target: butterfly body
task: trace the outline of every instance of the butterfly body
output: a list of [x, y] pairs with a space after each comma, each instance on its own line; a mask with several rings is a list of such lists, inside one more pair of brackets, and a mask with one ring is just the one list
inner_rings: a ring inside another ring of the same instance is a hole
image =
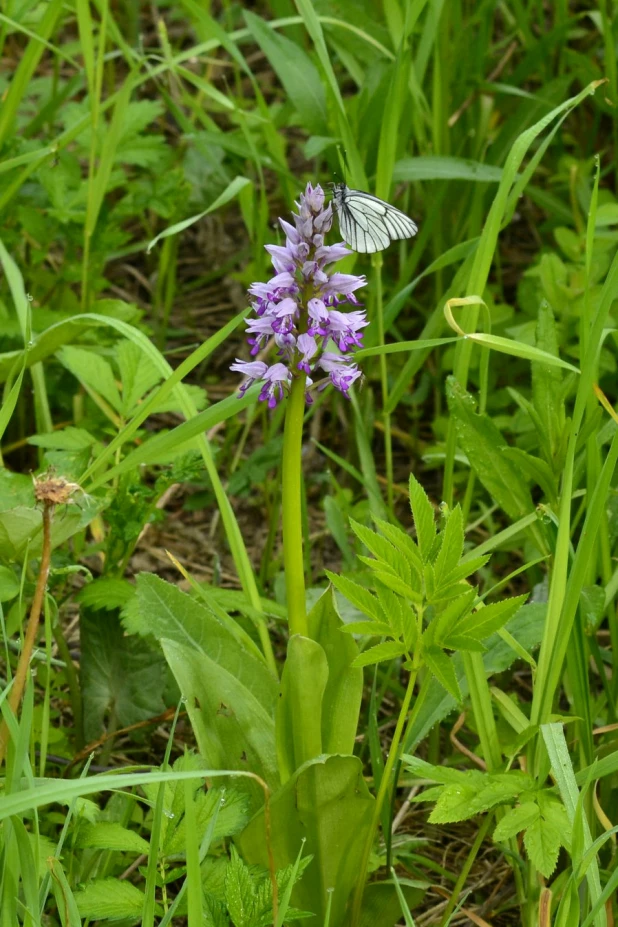
[[348, 188], [345, 183], [333, 184], [333, 204], [338, 215], [341, 234], [346, 243], [354, 250], [360, 253], [372, 253], [383, 250], [394, 240], [411, 238], [418, 232], [417, 225], [405, 214], [391, 205], [368, 193]]

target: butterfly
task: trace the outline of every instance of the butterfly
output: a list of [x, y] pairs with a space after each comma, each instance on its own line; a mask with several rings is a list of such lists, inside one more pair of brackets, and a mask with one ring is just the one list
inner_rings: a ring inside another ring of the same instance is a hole
[[341, 236], [354, 251], [361, 253], [372, 253], [386, 249], [393, 240], [410, 238], [417, 234], [418, 227], [409, 217], [391, 205], [368, 193], [350, 188], [344, 183], [332, 184], [333, 203], [338, 215]]

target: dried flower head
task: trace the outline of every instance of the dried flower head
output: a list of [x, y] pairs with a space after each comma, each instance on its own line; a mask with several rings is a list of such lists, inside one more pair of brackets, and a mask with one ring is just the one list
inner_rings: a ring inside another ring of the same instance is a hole
[[73, 497], [74, 493], [78, 491], [82, 492], [81, 486], [77, 483], [69, 481], [63, 477], [56, 477], [48, 473], [34, 478], [34, 491], [37, 502], [42, 502], [52, 506], [62, 505], [74, 502]]
[[362, 375], [351, 353], [362, 345], [363, 329], [368, 324], [364, 310], [341, 311], [347, 305], [359, 306], [354, 292], [367, 284], [365, 277], [333, 272], [331, 266], [351, 253], [343, 241], [327, 247], [325, 237], [332, 225], [332, 205], [324, 206], [324, 193], [319, 184], [315, 189], [309, 183], [297, 204], [299, 214], [293, 214], [294, 224], [279, 220], [286, 237], [285, 246], [267, 245], [276, 274], [268, 283], [253, 283], [249, 290], [255, 315], [247, 324], [248, 342], [254, 357], [273, 339], [278, 348], [279, 361], [271, 366], [260, 360], [244, 361], [237, 359], [231, 368], [247, 377], [240, 389], [241, 396], [256, 381], [263, 383], [259, 398], [273, 408], [285, 395], [294, 377], [306, 374], [307, 401], [311, 403], [311, 388], [323, 389], [329, 382], [348, 398], [351, 385]]

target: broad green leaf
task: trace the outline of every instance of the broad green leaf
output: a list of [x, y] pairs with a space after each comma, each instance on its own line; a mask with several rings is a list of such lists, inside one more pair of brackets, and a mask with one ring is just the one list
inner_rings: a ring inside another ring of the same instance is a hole
[[502, 179], [503, 168], [467, 159], [455, 157], [434, 155], [403, 159], [394, 164], [393, 179], [398, 182], [427, 181], [461, 180], [483, 183], [497, 183]]
[[451, 660], [440, 648], [431, 646], [423, 649], [423, 658], [427, 667], [433, 675], [444, 688], [457, 702], [461, 702], [462, 697], [460, 688], [454, 666]]
[[139, 854], [148, 853], [150, 846], [145, 839], [117, 822], [101, 821], [93, 824], [86, 823], [81, 825], [77, 833], [77, 840], [76, 845], [82, 847], [112, 850], [120, 852], [133, 852]]
[[341, 631], [344, 626], [336, 608], [333, 590], [329, 588], [314, 605], [307, 618], [309, 634], [322, 648], [326, 656], [328, 668], [328, 677], [322, 701], [322, 750], [329, 754], [353, 754], [357, 734], [363, 689], [363, 671], [351, 665], [359, 652], [356, 643], [348, 635], [342, 639]]
[[255, 646], [246, 646], [246, 634], [232, 618], [226, 615], [226, 624], [220, 619], [221, 611], [214, 612], [170, 583], [153, 574], [138, 574], [136, 585], [136, 594], [128, 603], [123, 614], [123, 624], [129, 633], [171, 640], [205, 654], [215, 661], [247, 687], [268, 713], [272, 715], [277, 699], [277, 681], [266, 666]]
[[[262, 777], [272, 788], [278, 784], [279, 776], [276, 764], [275, 731], [272, 713], [265, 709], [263, 702], [271, 700], [269, 694], [251, 691], [243, 680], [244, 676], [251, 685], [255, 680], [250, 673], [245, 676], [242, 664], [238, 663], [236, 671], [228, 669], [203, 652], [188, 644], [182, 645], [175, 641], [163, 638], [160, 643], [183, 697], [187, 699], [187, 710], [201, 754], [209, 767], [215, 769], [253, 771]], [[254, 809], [262, 803], [263, 793], [256, 784], [247, 782], [246, 788]]]
[[[389, 881], [373, 882], [367, 884], [363, 897], [360, 927], [394, 927], [401, 921], [401, 905], [393, 882]], [[401, 886], [406, 902], [412, 911], [416, 909], [421, 902], [426, 892], [426, 888], [422, 883], [410, 884], [406, 879]]]
[[477, 414], [474, 410], [475, 402], [471, 396], [463, 390], [453, 376], [447, 379], [447, 397], [450, 411], [454, 421], [459, 441], [469, 460], [484, 486], [496, 501], [512, 519], [517, 519], [534, 510], [534, 505], [526, 482], [521, 476], [515, 465], [503, 455], [501, 451], [506, 442], [491, 419], [485, 414]]
[[417, 535], [417, 541], [423, 560], [426, 562], [432, 547], [436, 534], [434, 511], [425, 491], [415, 477], [411, 473], [409, 482], [410, 502]]
[[458, 564], [463, 551], [464, 535], [463, 517], [461, 508], [458, 504], [449, 514], [446, 524], [441, 534], [441, 545], [434, 566], [435, 579], [437, 587], [443, 585], [445, 579], [454, 571]]
[[161, 714], [165, 708], [162, 696], [165, 680], [165, 664], [160, 655], [147, 642], [128, 638], [124, 633], [116, 614], [100, 612], [94, 615], [81, 613], [81, 682], [84, 707], [84, 721], [86, 742], [91, 742], [101, 735], [105, 718], [111, 711], [116, 724], [121, 728]]
[[82, 917], [94, 920], [107, 919], [135, 919], [141, 916], [145, 898], [144, 893], [127, 880], [121, 881], [114, 878], [94, 879], [88, 882], [84, 889], [75, 893], [75, 898], [79, 912]]
[[527, 828], [539, 818], [540, 812], [538, 805], [534, 802], [528, 801], [511, 809], [501, 818], [493, 832], [493, 839], [497, 842], [507, 841], [519, 833]]
[[252, 35], [266, 56], [285, 89], [287, 96], [298, 111], [304, 126], [312, 135], [326, 135], [328, 122], [327, 115], [326, 94], [316, 67], [300, 45], [272, 29], [268, 23], [245, 8], [243, 15]]
[[[276, 869], [288, 866], [295, 861], [303, 839], [307, 840], [304, 852], [314, 858], [292, 893], [292, 903], [297, 907], [313, 913], [315, 924], [324, 924], [328, 896], [327, 887], [337, 887], [332, 898], [331, 925], [341, 925], [351, 892], [357, 881], [363, 849], [367, 836], [374, 804], [363, 777], [361, 762], [356, 756], [323, 756], [304, 765], [271, 798], [271, 845]], [[268, 865], [267, 847], [264, 838], [264, 818], [262, 809], [236, 841], [244, 858], [250, 864]]]
[[67, 345], [58, 352], [58, 357], [62, 364], [88, 389], [102, 396], [112, 407], [117, 413], [122, 409], [122, 403], [111, 364], [95, 351]]
[[326, 655], [322, 647], [312, 639], [296, 634], [289, 639], [286, 660], [281, 681], [280, 697], [276, 709], [276, 738], [278, 767], [282, 783], [286, 782], [299, 767], [323, 753], [322, 742], [323, 701], [329, 674]]
[[530, 479], [542, 489], [547, 499], [553, 502], [556, 498], [557, 492], [556, 480], [548, 463], [544, 460], [516, 447], [502, 447], [502, 454], [514, 463], [526, 478]]
[[6, 566], [0, 566], [0, 602], [6, 602], [11, 600], [16, 597], [19, 593], [21, 586], [19, 579], [14, 570]]
[[361, 653], [353, 662], [353, 666], [360, 667], [374, 664], [380, 662], [393, 660], [397, 657], [402, 656], [405, 652], [405, 648], [403, 644], [395, 641], [390, 641], [376, 645]]

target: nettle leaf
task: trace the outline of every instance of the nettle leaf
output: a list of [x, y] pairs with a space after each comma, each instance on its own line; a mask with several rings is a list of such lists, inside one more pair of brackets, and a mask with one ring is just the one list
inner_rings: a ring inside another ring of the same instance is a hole
[[326, 575], [335, 588], [359, 610], [364, 614], [378, 622], [383, 622], [385, 617], [381, 610], [378, 599], [368, 590], [357, 583], [344, 576], [340, 576], [330, 571], [326, 570]]
[[401, 551], [420, 578], [422, 574], [423, 561], [418, 546], [408, 534], [399, 527], [391, 524], [374, 516], [374, 522], [381, 532], [391, 543], [397, 549]]
[[386, 538], [355, 521], [351, 519], [350, 523], [353, 530], [359, 539], [378, 560], [382, 569], [386, 568], [390, 572], [394, 572], [406, 582], [411, 582], [411, 569], [407, 559]]
[[454, 634], [467, 636], [479, 641], [484, 640], [504, 626], [519, 610], [525, 602], [528, 596], [525, 594], [488, 605], [462, 618], [453, 629]]
[[474, 816], [475, 812], [470, 810], [472, 802], [476, 794], [476, 789], [470, 785], [453, 784], [444, 786], [437, 802], [428, 819], [430, 823], [453, 823], [462, 821]]
[[516, 520], [534, 511], [534, 505], [527, 482], [521, 475], [519, 469], [501, 451], [507, 443], [491, 418], [486, 413], [478, 414], [474, 411], [476, 402], [452, 376], [447, 379], [446, 390], [449, 410], [454, 422], [459, 442], [481, 482], [493, 498], [512, 519]]
[[123, 827], [120, 823], [103, 821], [93, 824], [83, 824], [78, 828], [76, 846], [87, 848], [105, 849], [123, 852], [133, 852], [139, 854], [148, 854], [150, 847], [149, 843], [135, 832]]
[[527, 828], [533, 824], [540, 817], [540, 810], [535, 801], [528, 801], [513, 808], [506, 812], [504, 816], [499, 822], [494, 830], [493, 838], [496, 842], [500, 842], [508, 840]]
[[529, 857], [536, 869], [547, 878], [551, 876], [557, 864], [560, 847], [562, 842], [560, 828], [555, 820], [545, 818], [540, 814], [526, 829], [524, 835], [524, 844]]
[[439, 647], [429, 646], [423, 650], [424, 659], [428, 669], [437, 680], [458, 703], [462, 701], [461, 693], [454, 665], [448, 656]]
[[457, 567], [463, 551], [464, 535], [463, 517], [461, 508], [458, 504], [449, 515], [444, 529], [441, 534], [441, 545], [434, 566], [436, 584], [441, 585], [445, 578]]
[[79, 603], [95, 611], [100, 610], [110, 611], [119, 608], [123, 608], [135, 594], [135, 587], [126, 580], [109, 577], [102, 577], [94, 580], [83, 587], [75, 597]]
[[425, 491], [415, 477], [411, 473], [409, 484], [410, 502], [416, 530], [418, 544], [423, 560], [427, 563], [436, 535], [436, 528], [433, 508]]
[[355, 658], [351, 665], [358, 667], [366, 666], [385, 661], [394, 659], [405, 654], [405, 648], [403, 643], [392, 641], [388, 641], [377, 645], [365, 651]]
[[[74, 896], [76, 901], [80, 916], [94, 920], [107, 919], [136, 919], [141, 917], [146, 895], [129, 881], [110, 878], [90, 881], [83, 890], [75, 892]], [[161, 910], [158, 904], [157, 911]]]
[[485, 812], [499, 804], [511, 801], [525, 791], [533, 788], [534, 783], [530, 776], [518, 770], [512, 770], [508, 772], [491, 774], [485, 777], [485, 782], [482, 787], [477, 789], [472, 804], [471, 810], [475, 813]]
[[226, 869], [225, 880], [225, 899], [229, 913], [236, 927], [251, 927], [256, 904], [256, 893], [249, 869], [241, 859], [233, 843], [231, 849], [231, 858]]

